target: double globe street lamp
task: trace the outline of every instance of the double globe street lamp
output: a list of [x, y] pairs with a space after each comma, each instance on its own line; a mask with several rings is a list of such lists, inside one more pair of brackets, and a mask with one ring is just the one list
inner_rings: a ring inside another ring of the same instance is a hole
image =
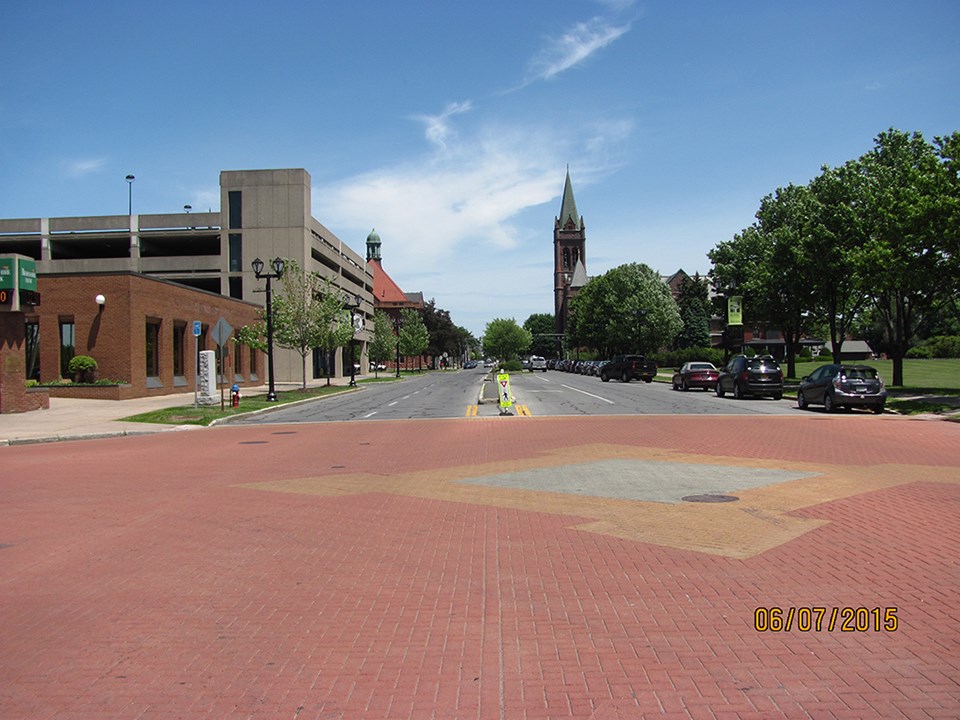
[[273, 353], [273, 324], [271, 279], [281, 279], [284, 269], [284, 260], [278, 257], [271, 262], [273, 273], [263, 273], [265, 264], [258, 256], [251, 264], [253, 270], [257, 279], [266, 279], [266, 311], [268, 366], [268, 388], [267, 401], [273, 402], [277, 400], [275, 388], [275, 383]]
[[353, 303], [351, 304], [348, 298], [344, 298], [346, 308], [350, 311], [351, 323], [353, 334], [350, 341], [350, 369], [351, 369], [349, 386], [354, 388], [357, 384], [355, 374], [356, 369], [355, 346], [355, 342], [356, 334], [363, 329], [363, 316], [357, 312], [362, 304], [362, 299], [359, 294], [355, 294], [353, 298]]

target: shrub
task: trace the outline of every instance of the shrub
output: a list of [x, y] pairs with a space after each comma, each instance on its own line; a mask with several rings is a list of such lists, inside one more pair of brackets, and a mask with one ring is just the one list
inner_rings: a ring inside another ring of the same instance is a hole
[[91, 383], [96, 380], [98, 364], [94, 358], [84, 355], [76, 355], [69, 361], [68, 370], [73, 376], [74, 381], [78, 383]]
[[519, 360], [513, 359], [499, 364], [499, 368], [507, 372], [521, 372], [523, 368], [521, 363]]
[[71, 374], [74, 374], [88, 370], [94, 370], [98, 368], [98, 365], [95, 359], [89, 356], [83, 355], [76, 355], [69, 361], [68, 370]]
[[660, 368], [677, 368], [687, 362], [696, 361], [705, 361], [710, 362], [719, 367], [723, 365], [723, 351], [715, 348], [700, 347], [702, 348], [687, 348], [662, 352], [650, 356]]
[[925, 345], [922, 345], [911, 348], [906, 352], [905, 357], [908, 359], [928, 359], [933, 357], [933, 353], [930, 347]]
[[960, 336], [939, 336], [932, 339], [928, 342], [933, 358], [960, 358]]

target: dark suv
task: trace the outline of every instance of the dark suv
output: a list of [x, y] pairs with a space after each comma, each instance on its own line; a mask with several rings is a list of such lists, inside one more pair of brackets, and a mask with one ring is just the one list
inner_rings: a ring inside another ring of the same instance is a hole
[[737, 399], [749, 396], [769, 396], [776, 400], [783, 399], [783, 374], [777, 362], [770, 355], [751, 358], [740, 354], [732, 358], [720, 372], [716, 386], [716, 396], [723, 398], [726, 392], [731, 392]]

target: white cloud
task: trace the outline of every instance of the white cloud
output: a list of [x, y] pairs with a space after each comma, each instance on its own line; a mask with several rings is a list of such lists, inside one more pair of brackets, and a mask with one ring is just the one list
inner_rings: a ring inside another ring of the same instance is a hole
[[552, 39], [548, 44], [530, 64], [530, 73], [538, 79], [549, 79], [582, 62], [599, 50], [609, 45], [631, 29], [629, 23], [624, 25], [612, 25], [606, 19], [597, 17], [589, 21], [577, 23], [572, 29], [556, 39]]
[[416, 118], [424, 123], [426, 138], [439, 149], [445, 149], [448, 141], [452, 134], [452, 130], [449, 121], [452, 116], [470, 111], [472, 104], [469, 100], [459, 103], [450, 103], [441, 115], [421, 115]]
[[106, 165], [106, 160], [101, 158], [88, 159], [75, 161], [68, 163], [66, 170], [68, 176], [74, 178], [82, 177], [98, 171]]

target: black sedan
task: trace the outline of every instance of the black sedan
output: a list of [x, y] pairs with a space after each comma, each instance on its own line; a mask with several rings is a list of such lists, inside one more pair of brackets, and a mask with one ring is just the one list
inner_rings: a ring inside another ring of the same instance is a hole
[[831, 412], [840, 407], [861, 407], [868, 408], [878, 414], [883, 412], [887, 395], [885, 386], [876, 369], [870, 366], [857, 364], [832, 364], [821, 366], [809, 376], [803, 378], [798, 391], [797, 400], [799, 409], [806, 409], [813, 404], [822, 404], [826, 412]]

